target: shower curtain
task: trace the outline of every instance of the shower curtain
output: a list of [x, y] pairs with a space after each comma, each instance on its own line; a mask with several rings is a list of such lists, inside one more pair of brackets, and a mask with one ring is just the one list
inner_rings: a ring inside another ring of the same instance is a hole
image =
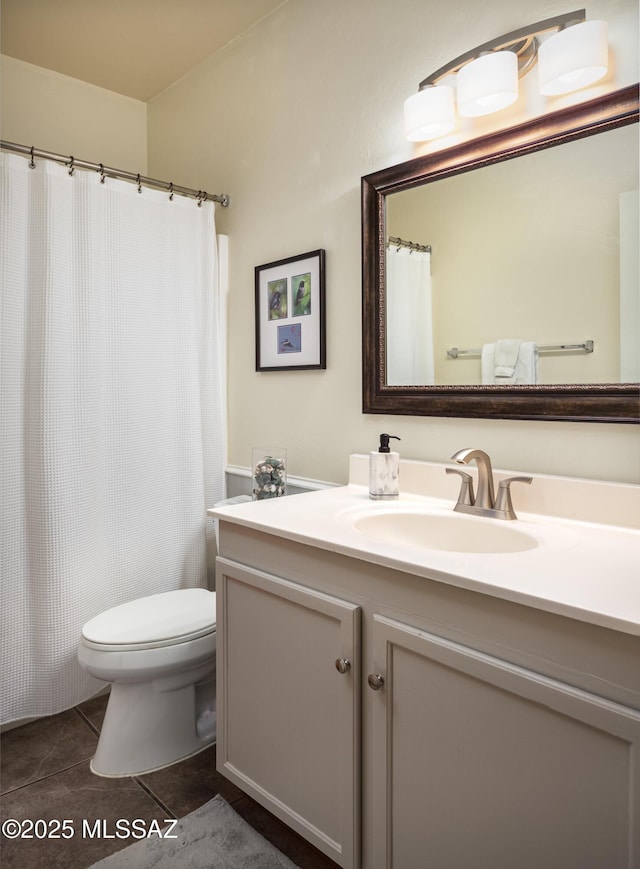
[[386, 344], [387, 372], [387, 383], [391, 385], [426, 385], [434, 383], [434, 370], [432, 324], [430, 253], [414, 250], [404, 247], [388, 247], [386, 261], [386, 289], [387, 293], [386, 310], [387, 339]]
[[0, 723], [59, 712], [91, 696], [104, 685], [80, 669], [76, 656], [82, 623], [103, 610], [137, 597], [180, 588], [206, 585], [206, 509], [224, 494], [223, 354], [213, 202], [202, 203], [117, 181], [42, 160], [32, 169], [27, 158], [0, 153], [0, 558], [2, 605]]

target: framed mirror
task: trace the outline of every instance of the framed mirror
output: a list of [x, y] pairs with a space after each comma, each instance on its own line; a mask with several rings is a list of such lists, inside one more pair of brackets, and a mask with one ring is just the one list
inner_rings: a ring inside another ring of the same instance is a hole
[[[638, 423], [640, 419], [640, 296], [638, 270], [638, 85], [633, 86], [501, 131], [367, 175], [362, 180], [363, 351], [363, 409], [364, 413]], [[417, 291], [405, 270], [396, 268], [399, 251], [406, 260], [423, 258]]]

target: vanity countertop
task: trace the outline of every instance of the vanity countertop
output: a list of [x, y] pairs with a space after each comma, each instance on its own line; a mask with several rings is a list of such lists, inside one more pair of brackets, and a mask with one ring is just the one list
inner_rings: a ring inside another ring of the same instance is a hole
[[[364, 481], [365, 456], [352, 456], [349, 485], [292, 496], [210, 509], [207, 513], [216, 519], [433, 580], [634, 635], [640, 635], [640, 528], [633, 526], [640, 516], [640, 487], [536, 477], [532, 485], [513, 491], [518, 520], [506, 523], [493, 518], [476, 521], [505, 523], [532, 537], [537, 545], [525, 551], [490, 553], [444, 551], [413, 545], [384, 541], [354, 529], [353, 520], [359, 516], [381, 512], [415, 510], [450, 514], [455, 502], [455, 483], [444, 474], [444, 466], [433, 463], [400, 463], [404, 491], [396, 501], [371, 501]], [[588, 500], [593, 496], [609, 520], [590, 521], [531, 510], [547, 501], [559, 506], [557, 512], [588, 516]], [[632, 518], [624, 524], [611, 524], [616, 512], [606, 508], [608, 502], [622, 504]], [[570, 505], [575, 495], [580, 495], [580, 503], [575, 510], [562, 508], [563, 500]], [[413, 490], [425, 484], [425, 480], [432, 480], [428, 497]], [[536, 490], [537, 495], [524, 494], [524, 490]], [[507, 474], [497, 471], [496, 480]], [[578, 489], [571, 495], [574, 481]]]

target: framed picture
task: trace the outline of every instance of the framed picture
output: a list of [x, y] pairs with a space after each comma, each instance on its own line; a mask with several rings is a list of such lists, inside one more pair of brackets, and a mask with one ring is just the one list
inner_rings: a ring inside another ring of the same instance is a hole
[[325, 308], [325, 250], [317, 250], [308, 253], [255, 267], [255, 309], [256, 371], [326, 369]]

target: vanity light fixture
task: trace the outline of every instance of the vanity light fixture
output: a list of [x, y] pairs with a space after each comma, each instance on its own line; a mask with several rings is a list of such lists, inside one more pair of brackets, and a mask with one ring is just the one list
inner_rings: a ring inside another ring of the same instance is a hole
[[455, 112], [453, 88], [446, 86], [439, 86], [433, 85], [419, 91], [408, 98], [405, 102], [404, 114], [405, 120], [405, 130], [408, 140], [418, 142], [440, 137], [452, 131], [455, 126]]
[[584, 22], [562, 29], [540, 45], [538, 59], [539, 88], [541, 93], [546, 96], [568, 93], [589, 85], [599, 80], [606, 74], [608, 66], [608, 45], [607, 22], [594, 20]]
[[[418, 93], [405, 100], [405, 131], [409, 141], [427, 141], [451, 132], [455, 128], [454, 87], [441, 81], [456, 73], [457, 109], [462, 117], [476, 117], [496, 112], [513, 103], [518, 98], [518, 81], [538, 63], [540, 92], [546, 96], [567, 93], [587, 86], [605, 76], [608, 66], [607, 24], [603, 21], [585, 21], [585, 9], [557, 16], [509, 33], [483, 44], [456, 58], [420, 82]], [[538, 37], [553, 31], [553, 35], [540, 43]]]
[[457, 77], [457, 104], [459, 114], [465, 117], [475, 117], [493, 113], [515, 102], [518, 96], [518, 61], [515, 52], [508, 50], [485, 53], [461, 68]]

